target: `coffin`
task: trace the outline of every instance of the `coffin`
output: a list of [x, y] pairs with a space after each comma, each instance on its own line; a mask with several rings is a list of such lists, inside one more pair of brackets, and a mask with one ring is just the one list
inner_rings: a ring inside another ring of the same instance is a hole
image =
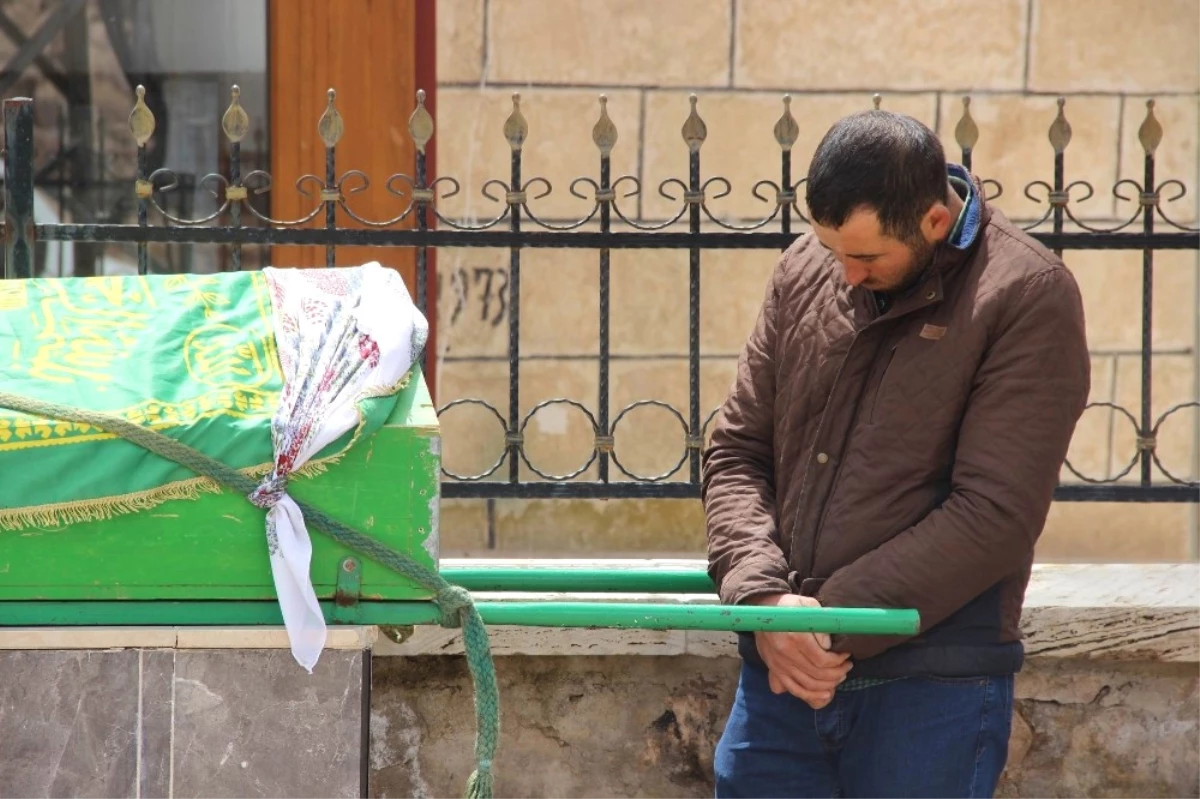
[[[231, 602], [253, 609], [234, 617], [269, 622], [278, 616], [262, 510], [233, 492], [196, 479], [189, 471], [88, 426], [0, 409], [0, 625], [16, 619], [51, 623], [110, 600], [96, 618], [114, 624], [116, 607], [130, 607], [129, 623], [229, 623]], [[272, 420], [285, 382], [277, 342], [278, 302], [264, 273], [0, 281], [0, 390], [122, 416], [171, 436], [251, 475], [265, 475], [273, 464]], [[436, 415], [420, 371], [414, 364], [392, 390], [357, 401], [358, 426], [323, 448], [289, 483], [287, 493], [432, 568], [437, 567], [440, 436]], [[429, 594], [388, 569], [352, 553], [312, 529], [311, 581], [319, 599], [357, 602], [426, 599]], [[60, 614], [19, 612], [15, 601], [49, 608], [61, 601]], [[309, 270], [319, 292], [322, 274], [354, 270]], [[161, 602], [166, 612], [145, 614], [146, 602]]]

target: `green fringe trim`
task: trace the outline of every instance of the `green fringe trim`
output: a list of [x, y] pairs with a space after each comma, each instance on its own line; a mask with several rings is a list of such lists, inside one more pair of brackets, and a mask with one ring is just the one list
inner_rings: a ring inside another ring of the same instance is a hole
[[[126, 515], [147, 511], [167, 502], [185, 500], [196, 501], [204, 494], [220, 494], [224, 490], [210, 478], [198, 477], [171, 483], [152, 489], [115, 496], [0, 510], [0, 531], [18, 531], [29, 529], [56, 529], [79, 523], [111, 520]], [[293, 473], [292, 477], [311, 478], [326, 473], [330, 467], [342, 459], [343, 453], [309, 462]], [[250, 477], [260, 477], [266, 475], [274, 465], [269, 463], [238, 470]]]

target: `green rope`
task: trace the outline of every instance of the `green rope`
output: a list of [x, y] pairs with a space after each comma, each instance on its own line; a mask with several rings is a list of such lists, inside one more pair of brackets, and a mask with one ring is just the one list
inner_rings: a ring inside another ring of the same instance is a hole
[[[470, 799], [491, 799], [493, 788], [492, 764], [499, 738], [499, 703], [497, 682], [486, 629], [469, 592], [448, 582], [436, 572], [426, 568], [403, 553], [381, 543], [334, 519], [319, 510], [297, 501], [307, 522], [340, 543], [401, 574], [431, 592], [441, 610], [443, 627], [462, 627], [466, 656], [474, 687], [477, 734], [475, 746], [476, 771], [469, 777], [466, 796]], [[115, 435], [227, 487], [243, 496], [248, 496], [259, 486], [257, 481], [224, 464], [161, 433], [109, 414], [73, 408], [0, 391], [0, 406], [34, 416], [90, 425]]]

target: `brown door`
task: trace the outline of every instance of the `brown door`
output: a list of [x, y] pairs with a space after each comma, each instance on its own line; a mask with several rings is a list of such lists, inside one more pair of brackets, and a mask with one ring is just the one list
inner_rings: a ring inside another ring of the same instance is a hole
[[[296, 181], [307, 174], [325, 178], [325, 146], [318, 132], [318, 123], [327, 106], [327, 90], [333, 88], [344, 128], [336, 149], [335, 173], [342, 176], [353, 170], [367, 175], [369, 186], [353, 174], [346, 177], [340, 190], [353, 214], [370, 221], [389, 220], [401, 214], [411, 197], [397, 197], [386, 190], [389, 176], [398, 173], [414, 176], [415, 148], [407, 129], [418, 87], [427, 93], [426, 107], [434, 114], [436, 105], [435, 36], [435, 0], [270, 0], [268, 23], [272, 177], [271, 215], [277, 219], [301, 219], [320, 203], [318, 186], [310, 180], [304, 185], [313, 197], [296, 190]], [[408, 249], [346, 246], [336, 250], [337, 266], [377, 261], [400, 271], [415, 297], [415, 251]], [[274, 265], [308, 267], [326, 265], [324, 247], [275, 247], [271, 256]], [[431, 332], [430, 351], [436, 353], [436, 281], [431, 251], [428, 278]], [[365, 227], [339, 207], [336, 220], [339, 227]], [[429, 146], [429, 181], [435, 177], [434, 151]], [[323, 227], [326, 215], [323, 209], [308, 226]], [[400, 224], [411, 228], [412, 218]]]

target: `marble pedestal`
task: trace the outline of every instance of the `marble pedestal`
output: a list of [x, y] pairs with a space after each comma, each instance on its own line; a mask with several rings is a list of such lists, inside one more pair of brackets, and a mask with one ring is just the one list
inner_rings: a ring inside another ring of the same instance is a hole
[[355, 649], [326, 651], [311, 676], [295, 663], [286, 649], [44, 649], [0, 649], [0, 797], [365, 797], [367, 737], [364, 686], [369, 686], [369, 651]]

